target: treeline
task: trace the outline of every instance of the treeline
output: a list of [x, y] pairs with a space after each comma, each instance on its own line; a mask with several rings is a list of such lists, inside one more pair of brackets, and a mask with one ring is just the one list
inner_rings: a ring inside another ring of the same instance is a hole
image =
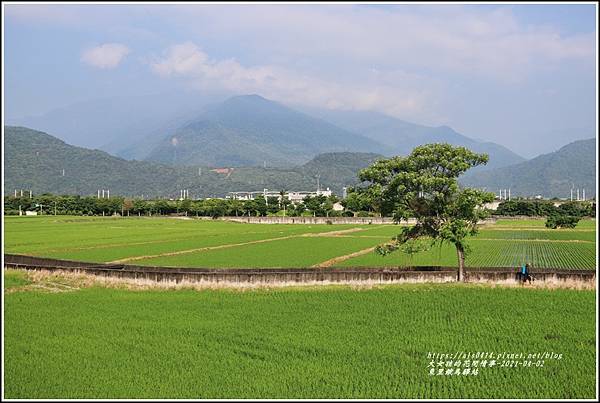
[[[164, 199], [148, 200], [129, 198], [118, 196], [107, 198], [98, 198], [94, 196], [84, 197], [76, 195], [60, 195], [44, 194], [31, 197], [25, 196], [21, 197], [4, 196], [4, 215], [17, 215], [21, 212], [32, 211], [47, 215], [137, 215], [141, 216], [178, 214], [183, 215], [218, 217], [223, 216], [265, 216], [269, 215], [334, 217], [339, 216], [391, 216], [393, 207], [377, 201], [377, 195], [364, 192], [349, 192], [347, 199], [341, 200], [335, 196], [306, 196], [301, 203], [293, 203], [286, 197], [258, 197], [253, 200], [212, 199], [192, 200], [168, 200]], [[552, 201], [518, 199], [501, 202], [493, 214], [507, 216], [534, 216], [549, 217], [554, 216], [595, 217], [595, 201], [574, 201], [555, 206]], [[334, 210], [334, 206], [339, 201], [344, 210]]]
[[333, 210], [333, 206], [340, 200], [335, 196], [308, 196], [304, 198], [302, 203], [293, 203], [286, 197], [259, 197], [253, 200], [212, 199], [192, 200], [188, 199], [180, 200], [147, 200], [128, 198], [118, 196], [109, 198], [85, 197], [70, 195], [60, 195], [44, 194], [31, 197], [22, 197], [4, 196], [4, 215], [19, 215], [19, 212], [32, 211], [46, 215], [121, 215], [126, 216], [137, 215], [142, 216], [179, 214], [185, 215], [219, 217], [224, 216], [265, 216], [269, 215], [302, 216], [326, 216], [330, 217], [346, 215], [354, 216], [353, 212]]
[[585, 217], [595, 217], [596, 206], [594, 201], [570, 201], [563, 203], [556, 207], [553, 201], [547, 200], [536, 200], [518, 199], [516, 200], [504, 201], [500, 203], [498, 208], [492, 213], [496, 215], [517, 216], [534, 216], [547, 217], [560, 215], [564, 216]]

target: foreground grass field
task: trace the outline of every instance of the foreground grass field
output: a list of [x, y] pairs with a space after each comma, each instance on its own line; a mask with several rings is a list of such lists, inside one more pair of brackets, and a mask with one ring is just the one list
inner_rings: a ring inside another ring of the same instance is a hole
[[[10, 271], [5, 273], [4, 348], [4, 392], [6, 398], [595, 398], [595, 291], [508, 288], [450, 285], [402, 285], [357, 289], [342, 287], [298, 288], [242, 291], [228, 290], [146, 290], [136, 291], [95, 287], [78, 289], [60, 278], [64, 292], [49, 292], [43, 287], [34, 288], [24, 272]], [[427, 353], [453, 353], [457, 351], [489, 353], [562, 353], [561, 359], [532, 360], [533, 366], [502, 367], [502, 358], [492, 367], [480, 367], [477, 375], [429, 375], [431, 360]]]
[[[399, 232], [399, 227], [392, 225], [281, 225], [247, 224], [208, 220], [182, 220], [170, 218], [47, 217], [5, 217], [5, 252], [95, 262], [107, 262], [184, 267], [210, 267], [215, 268], [238, 267], [304, 267], [322, 265], [334, 259], [337, 266], [397, 267], [439, 265], [455, 267], [457, 263], [454, 248], [448, 245], [412, 256], [399, 252], [383, 258], [368, 250], [388, 240]], [[544, 220], [500, 220], [495, 225], [485, 226], [471, 242], [472, 253], [466, 257], [467, 267], [516, 267], [529, 261], [536, 268], [596, 269], [596, 226], [593, 220], [582, 220], [574, 230], [545, 230]], [[360, 256], [349, 257], [360, 250], [366, 252]]]

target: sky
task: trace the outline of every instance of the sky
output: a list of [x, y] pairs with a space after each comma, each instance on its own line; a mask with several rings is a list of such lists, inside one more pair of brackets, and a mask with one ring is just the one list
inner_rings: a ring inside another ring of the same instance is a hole
[[199, 93], [256, 94], [290, 105], [336, 109], [376, 111], [411, 122], [435, 126], [447, 125], [470, 137], [502, 144], [525, 157], [537, 155], [537, 145], [564, 144], [593, 134], [596, 123], [596, 69], [597, 13], [595, 4], [286, 4], [12, 4], [3, 2], [4, 117], [12, 118], [37, 115], [74, 103], [115, 96], [136, 96], [176, 91], [195, 91]]

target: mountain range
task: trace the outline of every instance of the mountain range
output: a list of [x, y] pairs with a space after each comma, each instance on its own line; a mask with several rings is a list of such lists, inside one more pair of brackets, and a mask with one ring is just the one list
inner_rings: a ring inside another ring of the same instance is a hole
[[478, 153], [487, 153], [490, 157], [489, 163], [484, 166], [476, 168], [476, 170], [483, 170], [512, 165], [526, 160], [522, 157], [504, 146], [495, 143], [475, 140], [459, 133], [447, 126], [432, 127], [404, 121], [377, 112], [312, 109], [306, 109], [315, 115], [351, 132], [360, 133], [382, 144], [386, 147], [388, 155], [408, 155], [414, 147], [422, 144], [443, 142], [458, 146], [464, 146]]
[[506, 167], [481, 172], [468, 172], [460, 179], [463, 184], [473, 187], [485, 187], [489, 190], [496, 192], [500, 189], [511, 189], [511, 195], [517, 196], [524, 195], [540, 195], [544, 197], [558, 197], [565, 198], [570, 197], [570, 188], [586, 190], [586, 196], [594, 196], [596, 185], [596, 139], [592, 138], [573, 142], [564, 146], [555, 152], [544, 154], [527, 161]]
[[215, 98], [196, 93], [177, 93], [169, 93], [151, 94], [143, 96], [128, 96], [96, 99], [77, 103], [52, 110], [42, 115], [17, 118], [6, 118], [6, 125], [22, 126], [49, 133], [54, 133], [69, 144], [90, 148], [97, 148], [116, 155], [124, 148], [133, 143], [138, 143], [144, 138], [156, 131], [163, 130], [170, 122], [175, 122], [178, 127], [190, 113], [194, 117], [202, 106], [215, 101]]
[[95, 195], [98, 189], [107, 189], [114, 195], [176, 198], [181, 189], [189, 189], [190, 196], [199, 198], [224, 196], [229, 192], [239, 191], [286, 190], [307, 191], [317, 189], [317, 174], [323, 189], [328, 187], [341, 196], [343, 186], [354, 184], [359, 170], [371, 164], [380, 155], [364, 153], [338, 153], [322, 154], [306, 164], [292, 168], [235, 167], [218, 169], [208, 166], [174, 166], [148, 161], [129, 161], [101, 151], [72, 146], [46, 133], [22, 127], [4, 126], [5, 163], [4, 178], [5, 195], [10, 195], [16, 189], [32, 190], [34, 194], [45, 193]]
[[199, 164], [236, 167], [269, 165], [279, 167], [287, 167], [304, 163], [319, 153], [338, 151], [353, 151], [384, 152], [385, 148], [380, 144], [364, 136], [344, 130], [325, 121], [293, 110], [283, 105], [256, 95], [232, 97], [221, 104], [208, 106], [195, 120], [176, 130], [174, 134], [161, 139], [145, 159], [175, 165], [194, 165]]
[[475, 151], [488, 153], [490, 160], [486, 166], [477, 169], [482, 170], [505, 166], [524, 161], [522, 157], [498, 144], [471, 139], [446, 126], [430, 127], [407, 122], [385, 115], [373, 112], [308, 109], [297, 110], [256, 95], [237, 96], [211, 103], [208, 96], [184, 97], [168, 95], [163, 98], [154, 95], [148, 99], [122, 98], [84, 103], [54, 111], [40, 117], [8, 120], [14, 124], [52, 133], [73, 145], [98, 148], [123, 158], [152, 161], [173, 165], [206, 165], [232, 167], [254, 166], [291, 167], [306, 163], [320, 153], [345, 151], [378, 153], [387, 156], [408, 154], [416, 145], [434, 142], [443, 142], [466, 146]]
[[[148, 161], [129, 161], [101, 151], [72, 146], [48, 134], [23, 127], [4, 126], [5, 168], [4, 172], [5, 194], [9, 195], [16, 189], [32, 190], [36, 194], [47, 192], [51, 193], [93, 195], [100, 189], [110, 189], [114, 195], [176, 198], [181, 189], [188, 189], [192, 197], [223, 197], [229, 192], [239, 191], [284, 190], [316, 190], [318, 180], [322, 188], [328, 187], [341, 196], [343, 187], [357, 184], [357, 172], [384, 156], [374, 153], [334, 152], [321, 154], [306, 163], [292, 168], [236, 167], [218, 168], [200, 165], [192, 166], [174, 166]], [[595, 138], [572, 143], [553, 153], [542, 155], [531, 160], [506, 167], [477, 172], [469, 172], [458, 180], [464, 185], [485, 188], [490, 191], [509, 188], [513, 196], [523, 195], [530, 196], [539, 194], [545, 197], [568, 197], [572, 184], [577, 188], [585, 188], [587, 197], [595, 196]]]

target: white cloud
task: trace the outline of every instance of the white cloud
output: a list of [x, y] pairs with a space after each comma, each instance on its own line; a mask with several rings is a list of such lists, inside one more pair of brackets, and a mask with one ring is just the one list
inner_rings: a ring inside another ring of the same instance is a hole
[[510, 8], [476, 9], [459, 5], [407, 7], [400, 6], [387, 9], [379, 9], [345, 5], [258, 5], [238, 6], [221, 5], [210, 7], [181, 6], [178, 19], [198, 21], [191, 31], [207, 40], [232, 40], [235, 45], [257, 50], [257, 57], [278, 57], [292, 62], [301, 58], [316, 61], [340, 59], [354, 65], [367, 63], [416, 69], [425, 69], [439, 73], [466, 74], [499, 81], [520, 81], [535, 76], [536, 72], [570, 60], [593, 63], [596, 51], [595, 32], [566, 35], [549, 26], [524, 25], [517, 20]]
[[199, 89], [212, 90], [226, 90], [237, 93], [258, 93], [271, 99], [292, 103], [336, 109], [378, 110], [398, 116], [407, 115], [413, 116], [420, 113], [431, 95], [432, 86], [425, 83], [422, 77], [400, 71], [373, 74], [372, 69], [367, 69], [361, 78], [352, 83], [328, 80], [316, 76], [304, 74], [294, 70], [272, 65], [244, 66], [234, 59], [216, 60], [211, 58], [198, 46], [190, 41], [172, 46], [165, 51], [163, 56], [150, 63], [152, 71], [163, 77], [179, 77], [190, 80], [191, 85]]
[[117, 67], [120, 63], [130, 51], [128, 47], [122, 44], [114, 43], [108, 43], [96, 47], [85, 50], [82, 54], [81, 61], [96, 68], [107, 69], [111, 69]]

